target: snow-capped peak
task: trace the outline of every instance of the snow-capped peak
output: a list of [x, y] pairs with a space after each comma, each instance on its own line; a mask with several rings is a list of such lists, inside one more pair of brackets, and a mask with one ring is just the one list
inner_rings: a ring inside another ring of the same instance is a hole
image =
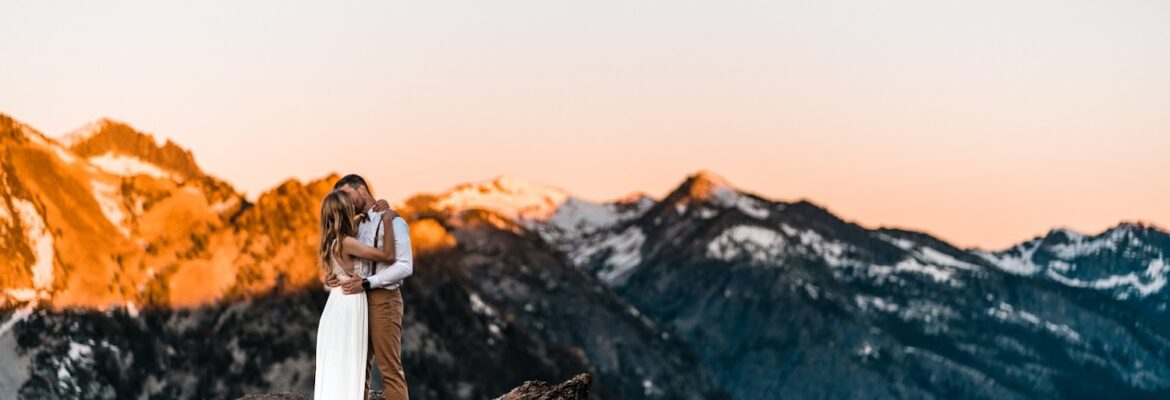
[[60, 138], [60, 142], [67, 147], [71, 147], [88, 139], [99, 133], [106, 128], [115, 124], [120, 124], [120, 122], [104, 117], [97, 120], [89, 122], [82, 126], [67, 133]]
[[111, 174], [125, 176], [145, 175], [163, 179], [191, 178], [202, 174], [191, 153], [170, 141], [161, 144], [155, 135], [137, 130], [128, 124], [108, 118], [101, 118], [77, 129], [61, 137], [60, 142], [76, 155], [87, 160], [96, 167]]
[[504, 176], [486, 182], [462, 184], [439, 196], [438, 206], [459, 211], [476, 208], [485, 209], [518, 221], [545, 221], [553, 217], [559, 207], [569, 199], [569, 195], [561, 189]]
[[753, 218], [763, 220], [769, 217], [771, 209], [783, 208], [781, 204], [774, 204], [751, 195], [743, 193], [722, 177], [710, 171], [702, 170], [690, 176], [666, 198], [665, 202], [678, 214], [683, 214], [690, 210], [697, 210], [699, 217], [706, 219], [715, 216], [719, 210], [735, 208]]
[[1074, 240], [1079, 239], [1085, 238], [1087, 235], [1083, 233], [1067, 227], [1059, 227], [1051, 229], [1047, 236], [1052, 236], [1060, 234]]
[[437, 197], [436, 207], [458, 212], [470, 209], [484, 209], [508, 218], [536, 232], [552, 243], [562, 243], [617, 225], [640, 215], [656, 203], [646, 195], [632, 195], [612, 203], [598, 203], [571, 196], [562, 189], [509, 177], [500, 177], [486, 182], [462, 184]]
[[1103, 250], [1141, 249], [1145, 244], [1142, 239], [1147, 229], [1158, 230], [1147, 224], [1131, 222], [1124, 222], [1095, 235], [1088, 235], [1066, 228], [1057, 228], [1052, 230], [1044, 237], [1040, 239], [1041, 245], [1060, 259], [1070, 259], [1094, 254]]
[[[1148, 224], [1126, 222], [1094, 235], [1083, 234], [1067, 228], [1053, 229], [1047, 234], [998, 252], [974, 252], [1009, 273], [1033, 276], [1039, 275], [1070, 286], [1114, 291], [1120, 300], [1132, 297], [1145, 297], [1162, 289], [1170, 275], [1165, 249], [1156, 244], [1164, 243], [1167, 233]], [[1094, 261], [1102, 257], [1121, 257], [1119, 262], [1107, 264], [1099, 264]]]
[[689, 194], [693, 197], [701, 199], [709, 199], [719, 194], [729, 191], [736, 191], [735, 187], [726, 179], [708, 170], [700, 170], [689, 178], [687, 183]]

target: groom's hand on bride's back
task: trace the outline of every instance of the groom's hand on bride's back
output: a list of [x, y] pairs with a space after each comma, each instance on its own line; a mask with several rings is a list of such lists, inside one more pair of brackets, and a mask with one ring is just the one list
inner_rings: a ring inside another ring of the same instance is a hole
[[354, 294], [364, 292], [364, 289], [362, 285], [362, 278], [354, 278], [346, 279], [341, 281], [341, 287], [344, 294]]
[[325, 283], [326, 286], [331, 288], [341, 286], [341, 281], [334, 273], [329, 273], [326, 278]]

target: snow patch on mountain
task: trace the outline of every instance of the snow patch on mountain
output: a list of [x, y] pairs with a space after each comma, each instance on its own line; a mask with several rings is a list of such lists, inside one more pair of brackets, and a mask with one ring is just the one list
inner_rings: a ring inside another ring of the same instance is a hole
[[90, 162], [102, 170], [115, 175], [130, 177], [128, 176], [145, 175], [160, 179], [174, 179], [173, 174], [166, 172], [158, 166], [147, 162], [136, 157], [112, 153], [108, 152], [101, 155], [89, 158]]
[[699, 218], [705, 220], [710, 219], [718, 215], [718, 211], [707, 207], [704, 207], [698, 210], [698, 214]]
[[1065, 261], [1059, 260], [1053, 260], [1048, 263], [1048, 268], [1053, 271], [1061, 273], [1065, 273], [1070, 272], [1076, 270], [1076, 265], [1070, 263]]
[[28, 126], [18, 123], [22, 133], [33, 143], [42, 149], [52, 151], [61, 160], [68, 165], [76, 162], [77, 158], [60, 144], [50, 139], [44, 135]]
[[880, 280], [893, 274], [909, 273], [913, 273], [925, 275], [935, 281], [941, 283], [948, 283], [954, 286], [958, 286], [958, 282], [951, 279], [953, 275], [953, 271], [940, 268], [934, 265], [924, 264], [913, 258], [908, 258], [892, 266], [886, 265], [870, 265], [865, 268], [868, 276], [876, 278]]
[[878, 234], [882, 239], [896, 246], [905, 250], [911, 250], [916, 247], [916, 243], [913, 241], [908, 239], [900, 238], [884, 234]]
[[15, 324], [27, 318], [36, 308], [36, 304], [31, 302], [14, 311], [10, 318], [0, 324], [0, 336], [2, 336], [12, 329]]
[[907, 321], [915, 321], [923, 325], [924, 333], [931, 334], [938, 334], [945, 333], [948, 329], [948, 322], [959, 318], [960, 314], [954, 309], [948, 305], [932, 301], [917, 299], [911, 299], [901, 308], [897, 315], [900, 319]]
[[977, 270], [981, 268], [973, 264], [961, 261], [949, 255], [930, 247], [923, 247], [918, 250], [918, 255], [922, 261], [931, 264], [966, 270]]
[[1061, 232], [1069, 237], [1069, 242], [1048, 246], [1046, 249], [1059, 259], [1070, 260], [1082, 256], [1092, 255], [1105, 250], [1117, 250], [1120, 246], [1127, 245], [1134, 247], [1141, 247], [1143, 243], [1128, 229], [1114, 229], [1100, 237], [1092, 238], [1064, 229], [1053, 232]]
[[780, 232], [755, 226], [739, 226], [726, 230], [708, 244], [707, 257], [730, 261], [746, 255], [751, 261], [759, 263], [776, 262], [786, 256], [795, 255], [818, 260], [833, 268], [862, 268], [868, 276], [880, 279], [896, 274], [911, 273], [925, 275], [935, 281], [959, 285], [953, 278], [955, 269], [973, 270], [979, 267], [958, 260], [938, 250], [918, 245], [908, 240], [898, 239], [883, 235], [884, 239], [910, 252], [911, 256], [893, 265], [876, 265], [852, 258], [848, 255], [856, 250], [849, 245], [826, 237], [811, 229], [798, 229], [786, 224], [780, 224]]
[[24, 228], [24, 232], [35, 259], [31, 267], [34, 287], [38, 289], [48, 288], [53, 282], [53, 269], [54, 249], [53, 238], [44, 220], [32, 202], [17, 198], [11, 198], [12, 202]]
[[28, 317], [36, 307], [34, 300], [38, 297], [47, 298], [47, 290], [51, 287], [54, 277], [53, 265], [54, 253], [53, 237], [47, 228], [44, 220], [33, 203], [27, 200], [16, 198], [11, 198], [14, 209], [24, 229], [24, 235], [33, 253], [34, 258], [31, 268], [33, 279], [33, 288], [9, 288], [5, 290], [6, 298], [21, 302], [28, 303], [16, 310], [9, 319], [0, 324], [0, 335], [4, 335], [17, 323]]
[[888, 313], [893, 313], [898, 312], [900, 308], [898, 304], [884, 300], [886, 299], [878, 297], [862, 295], [856, 295], [854, 301], [863, 310], [875, 310]]
[[953, 271], [943, 269], [933, 265], [925, 264], [913, 258], [908, 258], [896, 264], [893, 269], [897, 273], [906, 272], [912, 272], [926, 275], [938, 282], [946, 282], [950, 280], [953, 274]]
[[17, 288], [15, 289], [5, 289], [5, 293], [9, 299], [19, 302], [29, 302], [34, 300], [38, 297], [38, 293], [36, 289], [28, 288]]
[[118, 349], [104, 340], [99, 344], [90, 339], [85, 343], [81, 343], [71, 340], [65, 358], [58, 360], [56, 375], [58, 389], [74, 397], [79, 397], [80, 393], [85, 393], [85, 388], [78, 387], [73, 377], [76, 373], [84, 373], [95, 370], [96, 362], [94, 358], [94, 346], [111, 350]]
[[[136, 304], [132, 301], [125, 301], [124, 307], [128, 315], [136, 319], [140, 314], [140, 310]], [[144, 290], [141, 286], [139, 290]]]
[[76, 162], [76, 157], [60, 146], [52, 146], [52, 148], [56, 154], [58, 158], [65, 162], [67, 164], [72, 164]]
[[981, 269], [977, 266], [957, 259], [952, 256], [947, 254], [932, 247], [922, 245], [909, 239], [899, 238], [884, 234], [877, 235], [884, 240], [910, 253], [915, 258], [925, 264], [950, 268], [966, 270], [976, 270]]
[[640, 214], [653, 205], [653, 201], [648, 199], [642, 199], [631, 205], [626, 205], [623, 210], [622, 204], [598, 204], [570, 197], [557, 208], [552, 218], [547, 221], [554, 226], [566, 231], [574, 231], [580, 234], [588, 234], [596, 231], [614, 226], [623, 221], [628, 220]]
[[239, 199], [235, 198], [234, 198], [218, 202], [211, 205], [211, 210], [217, 214], [221, 214], [235, 207], [239, 204]]
[[129, 229], [125, 227], [124, 223], [126, 219], [126, 215], [122, 207], [120, 190], [115, 185], [106, 183], [96, 179], [90, 182], [93, 189], [93, 195], [98, 204], [100, 209], [113, 226], [115, 226], [123, 236], [129, 237], [130, 233]]
[[717, 206], [730, 208], [733, 207], [738, 209], [745, 214], [753, 218], [760, 220], [766, 219], [770, 214], [767, 205], [760, 201], [747, 195], [742, 194], [727, 186], [720, 185], [713, 188], [712, 201]]
[[38, 131], [28, 126], [18, 122], [17, 124], [22, 134], [30, 141], [39, 147], [46, 148], [52, 147], [50, 140]]
[[1034, 314], [1021, 310], [1015, 310], [1013, 306], [1004, 302], [1000, 302], [997, 307], [988, 309], [987, 314], [998, 319], [1009, 322], [1028, 324], [1042, 328], [1056, 335], [1067, 339], [1074, 342], [1081, 342], [1081, 335], [1066, 325], [1058, 324], [1043, 320]]
[[767, 228], [751, 225], [738, 225], [726, 229], [707, 245], [707, 254], [709, 258], [727, 261], [734, 261], [738, 259], [745, 258], [755, 263], [765, 263], [778, 260], [782, 256], [786, 241], [780, 233]]
[[1033, 257], [1040, 246], [1040, 240], [1033, 240], [1015, 246], [1007, 251], [998, 253], [994, 253], [978, 250], [973, 251], [973, 253], [998, 267], [1006, 272], [1018, 275], [1031, 276], [1043, 269], [1032, 261]]
[[818, 233], [810, 229], [800, 230], [794, 228], [787, 224], [781, 224], [781, 230], [790, 237], [797, 238], [801, 247], [806, 255], [813, 256], [821, 259], [828, 265], [834, 267], [844, 267], [857, 265], [854, 261], [847, 258], [845, 255], [849, 250], [849, 246], [838, 241], [826, 239]]
[[592, 232], [599, 228], [613, 225], [618, 219], [618, 215], [610, 206], [587, 202], [573, 198], [569, 198], [558, 208], [549, 222], [560, 228], [568, 230], [578, 230], [586, 232]]
[[0, 229], [0, 233], [7, 229], [8, 226], [12, 224], [13, 218], [11, 212], [7, 206], [4, 202], [0, 201]]
[[923, 324], [926, 332], [935, 334], [945, 332], [948, 328], [945, 322], [958, 318], [959, 313], [946, 305], [930, 301], [915, 299], [909, 300], [904, 306], [879, 297], [864, 295], [856, 295], [853, 300], [862, 311], [879, 312], [891, 315], [901, 320], [908, 321], [915, 321]]
[[1096, 289], [1122, 289], [1126, 291], [1119, 294], [1121, 300], [1127, 299], [1131, 293], [1141, 297], [1145, 297], [1160, 291], [1167, 284], [1167, 275], [1170, 271], [1170, 266], [1165, 259], [1160, 258], [1149, 262], [1146, 270], [1139, 274], [1133, 272], [1122, 275], [1115, 275], [1091, 281], [1080, 280], [1066, 277], [1054, 270], [1047, 270], [1047, 276], [1056, 281], [1069, 286]]
[[605, 237], [601, 242], [591, 245], [584, 246], [573, 258], [576, 265], [584, 265], [598, 255], [605, 255], [605, 259], [598, 275], [601, 280], [611, 285], [619, 283], [627, 277], [642, 260], [642, 248], [646, 240], [645, 236], [642, 230], [636, 227], [630, 227], [623, 232]]

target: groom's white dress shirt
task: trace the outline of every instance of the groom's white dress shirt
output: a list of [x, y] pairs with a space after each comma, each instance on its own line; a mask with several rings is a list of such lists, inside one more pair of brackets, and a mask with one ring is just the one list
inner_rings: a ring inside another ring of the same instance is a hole
[[[396, 257], [395, 263], [377, 263], [371, 268], [367, 268], [371, 275], [365, 277], [369, 282], [371, 288], [397, 289], [405, 278], [411, 275], [413, 271], [413, 264], [408, 223], [401, 217], [396, 217], [391, 221]], [[358, 226], [358, 240], [364, 244], [382, 249], [385, 238], [385, 231], [382, 220], [382, 213], [371, 210], [366, 213], [368, 218]]]

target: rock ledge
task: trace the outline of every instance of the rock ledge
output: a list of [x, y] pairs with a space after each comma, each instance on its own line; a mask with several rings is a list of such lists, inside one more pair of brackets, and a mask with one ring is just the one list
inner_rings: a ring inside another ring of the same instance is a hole
[[554, 386], [542, 381], [528, 381], [504, 395], [494, 400], [586, 400], [589, 394], [589, 390], [592, 383], [592, 377], [588, 374], [582, 373], [565, 382]]

